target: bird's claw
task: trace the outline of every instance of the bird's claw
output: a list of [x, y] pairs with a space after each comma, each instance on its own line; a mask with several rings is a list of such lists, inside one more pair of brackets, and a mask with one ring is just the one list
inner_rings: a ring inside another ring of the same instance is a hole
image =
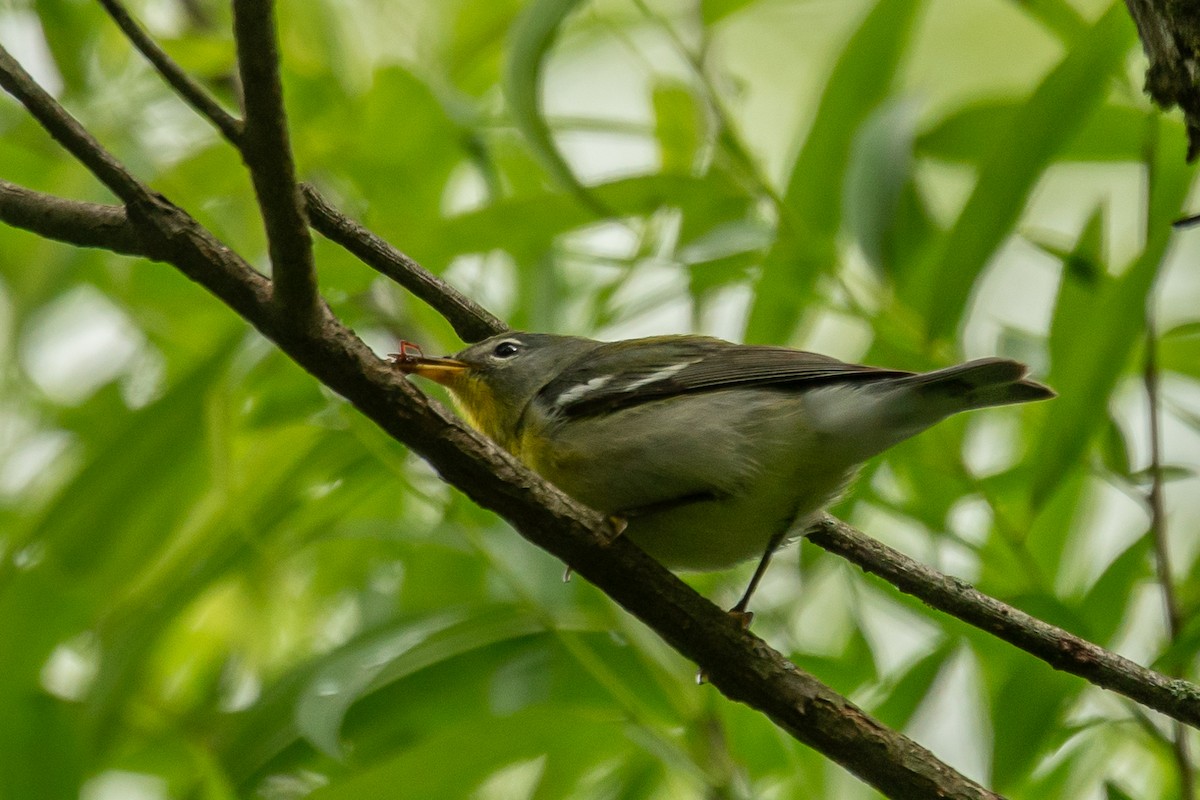
[[749, 629], [754, 617], [755, 613], [735, 607], [727, 612], [734, 620], [738, 622], [743, 630]]
[[628, 525], [627, 519], [620, 516], [612, 515], [607, 517], [607, 521], [610, 529], [605, 542], [606, 545], [610, 544], [622, 536]]

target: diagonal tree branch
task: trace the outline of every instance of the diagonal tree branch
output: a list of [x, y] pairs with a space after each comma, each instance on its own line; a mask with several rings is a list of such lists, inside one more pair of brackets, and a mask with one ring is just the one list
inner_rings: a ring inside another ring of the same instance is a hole
[[302, 184], [301, 188], [307, 203], [313, 227], [330, 240], [340, 245], [363, 262], [394, 281], [437, 311], [449, 322], [464, 341], [474, 342], [509, 329], [505, 323], [482, 306], [424, 268], [380, 237], [337, 210], [310, 184]]
[[1121, 694], [1185, 723], [1200, 728], [1200, 687], [1186, 680], [1169, 678], [982, 593], [963, 580], [944, 575], [873, 539], [831, 516], [826, 515], [804, 534], [813, 543], [844, 558], [931, 606], [992, 634], [1037, 657], [1053, 667], [1082, 677], [1094, 684]]
[[245, 115], [240, 150], [250, 173], [267, 234], [277, 310], [281, 317], [302, 328], [311, 325], [318, 319], [320, 306], [311, 238], [296, 177], [283, 100], [272, 0], [235, 0], [233, 4], [235, 37], [245, 105]]
[[5, 48], [0, 47], [0, 86], [21, 102], [42, 127], [112, 192], [128, 205], [147, 201], [151, 194], [110, 154], [33, 79]]
[[[962, 776], [908, 738], [886, 727], [791, 663], [624, 538], [612, 542], [606, 519], [575, 502], [415, 389], [321, 306], [317, 325], [298, 327], [277, 314], [270, 282], [178, 207], [149, 190], [113, 159], [48, 95], [27, 93], [18, 66], [0, 50], [0, 82], [33, 111], [59, 128], [69, 121], [63, 143], [83, 161], [106, 164], [130, 198], [129, 222], [147, 239], [147, 256], [171, 263], [229, 305], [316, 378], [346, 398], [385, 431], [427, 459], [448, 482], [463, 489], [474, 501], [503, 515], [526, 538], [567, 562], [705, 670], [713, 684], [729, 697], [759, 709], [797, 739], [815, 748], [889, 796], [909, 798], [997, 798], [995, 794]], [[45, 196], [30, 192], [21, 198], [44, 207]], [[112, 220], [111, 207], [93, 207], [99, 219]]]

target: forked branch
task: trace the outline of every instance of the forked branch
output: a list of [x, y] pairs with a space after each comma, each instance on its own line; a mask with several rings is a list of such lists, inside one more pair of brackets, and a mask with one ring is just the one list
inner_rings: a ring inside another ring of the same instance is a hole
[[272, 0], [233, 0], [235, 38], [245, 106], [245, 119], [240, 139], [240, 150], [251, 176], [268, 239], [276, 310], [285, 324], [308, 328], [318, 319], [320, 307], [311, 238], [296, 175], [283, 100]]

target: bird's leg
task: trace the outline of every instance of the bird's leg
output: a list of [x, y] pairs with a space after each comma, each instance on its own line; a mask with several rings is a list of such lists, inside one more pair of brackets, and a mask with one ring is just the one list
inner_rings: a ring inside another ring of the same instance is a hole
[[748, 629], [753, 619], [753, 613], [747, 610], [750, 599], [762, 578], [770, 562], [772, 556], [786, 534], [786, 530], [773, 536], [769, 541], [746, 590], [735, 606], [730, 609], [728, 613], [740, 622], [744, 628]]
[[[755, 614], [747, 610], [749, 601], [765, 572], [773, 554], [783, 540], [787, 532], [786, 530], [775, 535], [770, 539], [758, 564], [747, 588], [738, 603], [728, 611], [729, 615], [739, 622], [743, 630], [748, 630]], [[696, 675], [696, 684], [701, 685], [707, 682], [708, 678], [705, 669], [699, 669]]]
[[[786, 535], [786, 530], [772, 536], [768, 543], [746, 590], [737, 604], [728, 611], [729, 615], [739, 622], [744, 630], [748, 630], [755, 614], [747, 610], [749, 601], [765, 572], [773, 554], [783, 540]], [[701, 685], [707, 682], [708, 677], [705, 669], [700, 669], [696, 675], [696, 684]]]

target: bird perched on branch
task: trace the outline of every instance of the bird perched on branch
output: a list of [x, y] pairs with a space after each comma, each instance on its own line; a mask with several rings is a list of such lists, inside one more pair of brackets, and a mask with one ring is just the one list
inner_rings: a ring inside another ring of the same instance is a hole
[[624, 534], [668, 567], [685, 570], [720, 570], [758, 555], [759, 567], [733, 612], [742, 615], [774, 549], [805, 527], [844, 488], [862, 462], [957, 412], [1053, 398], [1052, 389], [1026, 378], [1027, 366], [1004, 358], [986, 358], [923, 374], [846, 363], [824, 355], [778, 347], [740, 345], [709, 337], [681, 335], [608, 342], [570, 336], [507, 331], [444, 358], [426, 357], [406, 342], [394, 360], [399, 370], [445, 384], [470, 422], [548, 480], [583, 503], [628, 523]]

